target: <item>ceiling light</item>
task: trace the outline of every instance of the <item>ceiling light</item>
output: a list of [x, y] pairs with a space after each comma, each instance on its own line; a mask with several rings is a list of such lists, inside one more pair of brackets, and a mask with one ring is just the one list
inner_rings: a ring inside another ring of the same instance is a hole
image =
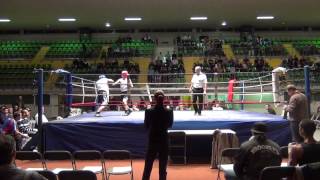
[[0, 19], [0, 22], [10, 22], [12, 20], [8, 19]]
[[257, 16], [257, 18], [255, 19], [260, 20], [269, 20], [274, 19], [274, 16]]
[[77, 20], [74, 18], [59, 18], [58, 20], [61, 22], [73, 22]]
[[140, 17], [125, 17], [124, 20], [127, 21], [140, 21], [143, 19]]
[[107, 27], [111, 27], [111, 24], [110, 23], [106, 23], [105, 26]]
[[226, 20], [225, 22], [224, 20], [221, 24], [222, 26], [226, 26], [227, 24]]
[[190, 17], [190, 20], [207, 20], [207, 17]]

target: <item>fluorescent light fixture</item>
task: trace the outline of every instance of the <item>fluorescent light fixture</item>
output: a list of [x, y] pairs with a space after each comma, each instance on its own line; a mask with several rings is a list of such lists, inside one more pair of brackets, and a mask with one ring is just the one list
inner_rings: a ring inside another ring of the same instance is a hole
[[140, 17], [125, 17], [124, 20], [127, 21], [140, 21], [143, 19]]
[[73, 22], [77, 20], [74, 18], [59, 18], [58, 20], [61, 22]]
[[0, 22], [10, 22], [12, 20], [8, 19], [1, 19], [0, 17]]
[[111, 27], [111, 24], [107, 22], [105, 25], [107, 27]]
[[256, 19], [259, 20], [269, 20], [274, 19], [274, 16], [257, 16]]
[[227, 24], [226, 20], [225, 22], [224, 20], [221, 24], [222, 26], [226, 26]]
[[207, 20], [209, 18], [205, 17], [190, 17], [190, 20]]

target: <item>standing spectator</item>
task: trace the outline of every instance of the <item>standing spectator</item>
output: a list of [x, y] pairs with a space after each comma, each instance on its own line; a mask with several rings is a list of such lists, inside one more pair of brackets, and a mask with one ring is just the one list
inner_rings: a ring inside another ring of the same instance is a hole
[[308, 100], [306, 96], [302, 93], [298, 91], [294, 85], [288, 85], [287, 87], [287, 91], [290, 98], [289, 103], [288, 105], [284, 107], [285, 112], [289, 112], [289, 119], [291, 131], [292, 139], [293, 142], [302, 142], [303, 138], [299, 135], [299, 123], [302, 121], [308, 120], [309, 116], [308, 104]]
[[145, 117], [144, 124], [148, 131], [149, 137], [147, 153], [146, 155], [144, 171], [142, 180], [149, 180], [152, 169], [153, 162], [158, 154], [159, 160], [159, 180], [166, 180], [167, 172], [166, 172], [168, 156], [168, 137], [167, 130], [172, 126], [173, 122], [173, 113], [172, 109], [166, 109], [163, 104], [165, 96], [162, 90], [158, 90], [154, 95], [156, 104], [154, 108], [148, 109], [145, 112]]
[[235, 178], [231, 171], [225, 171], [226, 180], [234, 179], [249, 180], [255, 180], [259, 179], [260, 172], [266, 167], [271, 166], [279, 166], [281, 163], [280, 147], [274, 142], [268, 139], [265, 134], [267, 131], [267, 125], [264, 123], [256, 123], [251, 130], [253, 136], [249, 140], [241, 144], [240, 148], [240, 152], [238, 154], [235, 159], [234, 167], [234, 171], [236, 175]]
[[288, 164], [292, 166], [301, 165], [307, 164], [315, 162], [320, 162], [320, 153], [319, 155], [320, 149], [320, 145], [314, 138], [314, 133], [316, 130], [316, 126], [314, 122], [310, 120], [306, 120], [308, 121], [301, 121], [299, 125], [299, 130], [300, 136], [304, 139], [303, 143], [289, 145], [289, 159]]

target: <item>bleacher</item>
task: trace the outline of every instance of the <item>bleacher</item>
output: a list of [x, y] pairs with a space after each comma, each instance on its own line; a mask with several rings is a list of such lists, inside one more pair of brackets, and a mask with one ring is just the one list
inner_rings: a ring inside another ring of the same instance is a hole
[[85, 41], [71, 40], [67, 40], [65, 41], [60, 41], [52, 42], [48, 43], [48, 44], [50, 48], [46, 55], [46, 58], [91, 58], [98, 57], [102, 46], [107, 42], [94, 40], [90, 41]]
[[155, 45], [152, 41], [134, 40], [127, 40], [129, 41], [120, 42], [116, 42], [112, 44], [112, 46], [109, 51], [109, 56], [112, 57], [126, 57], [131, 56], [135, 57], [144, 56], [148, 56], [152, 55], [154, 51]]
[[298, 50], [301, 55], [319, 55], [320, 53], [320, 39], [315, 39], [313, 40], [301, 40], [291, 41], [291, 44], [292, 42], [294, 48]]
[[[28, 65], [30, 64], [13, 65], [9, 65], [3, 64], [5, 65], [0, 65], [0, 88], [3, 89], [12, 89], [17, 88], [19, 89], [30, 88], [34, 87], [34, 80], [36, 79], [36, 75], [33, 72], [35, 68], [42, 68], [45, 70], [50, 70], [52, 65], [48, 64], [42, 64], [44, 65], [38, 64], [34, 64]], [[48, 77], [48, 74], [44, 74], [44, 81], [46, 81]]]
[[11, 40], [9, 41], [0, 41], [0, 59], [32, 59], [36, 54], [39, 50], [42, 45], [42, 43], [37, 41], [25, 41], [15, 40]]
[[282, 45], [283, 44], [281, 41], [275, 40], [268, 40], [268, 43], [264, 43], [260, 45], [255, 45], [251, 42], [243, 42], [239, 40], [230, 40], [225, 42], [225, 43], [230, 44], [232, 48], [235, 55], [246, 56], [283, 56], [288, 54]]

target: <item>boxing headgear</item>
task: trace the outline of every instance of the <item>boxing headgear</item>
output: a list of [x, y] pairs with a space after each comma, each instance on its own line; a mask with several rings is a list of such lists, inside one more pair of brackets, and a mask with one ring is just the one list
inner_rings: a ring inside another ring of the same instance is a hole
[[121, 75], [123, 78], [127, 78], [129, 74], [128, 75], [128, 71], [123, 71], [122, 70]]

